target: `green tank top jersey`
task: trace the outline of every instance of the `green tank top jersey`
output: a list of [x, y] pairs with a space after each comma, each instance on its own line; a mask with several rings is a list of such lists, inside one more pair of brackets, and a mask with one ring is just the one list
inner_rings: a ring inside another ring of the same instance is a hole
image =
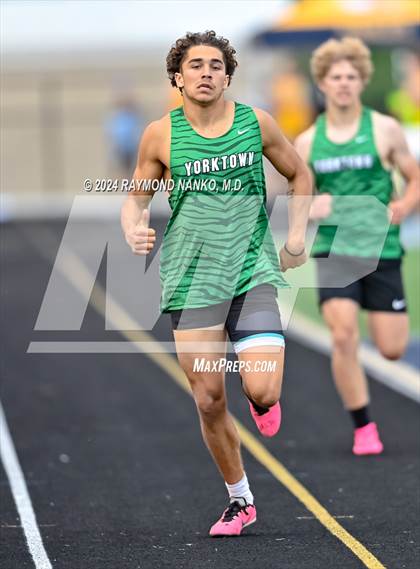
[[[332, 214], [320, 223], [311, 255], [328, 254], [347, 255], [359, 257], [379, 257], [385, 259], [400, 258], [403, 252], [399, 237], [399, 225], [389, 225], [387, 210], [384, 206], [388, 206], [393, 194], [392, 173], [383, 167], [375, 144], [372, 123], [372, 110], [363, 107], [359, 129], [354, 138], [344, 144], [337, 144], [330, 141], [326, 134], [326, 114], [320, 115], [316, 122], [316, 128], [309, 161], [315, 176], [316, 187], [320, 193], [330, 193], [333, 197]], [[362, 199], [369, 195], [370, 199]], [[342, 196], [347, 196], [343, 201]]]
[[258, 121], [252, 108], [235, 102], [234, 122], [228, 132], [218, 138], [207, 138], [198, 134], [188, 122], [181, 107], [171, 111], [171, 145], [170, 168], [173, 184], [169, 199], [172, 214], [165, 229], [161, 254], [160, 273], [162, 287], [161, 310], [165, 312], [187, 308], [197, 308], [217, 304], [233, 298], [260, 284], [270, 283], [277, 287], [288, 286], [281, 275], [278, 256], [271, 233], [266, 208], [266, 195], [262, 156], [262, 140]]

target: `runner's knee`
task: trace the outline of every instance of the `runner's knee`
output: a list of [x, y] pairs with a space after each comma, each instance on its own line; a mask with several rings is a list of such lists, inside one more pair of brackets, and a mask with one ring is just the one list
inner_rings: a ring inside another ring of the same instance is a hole
[[226, 399], [223, 392], [210, 390], [198, 390], [194, 395], [195, 402], [199, 413], [204, 420], [216, 417], [226, 412]]
[[276, 404], [279, 400], [279, 394], [272, 392], [265, 392], [261, 393], [252, 393], [250, 396], [254, 403], [256, 403], [258, 406], [266, 408], [271, 407]]
[[273, 406], [279, 401], [280, 395], [280, 386], [278, 381], [266, 382], [268, 381], [262, 381], [260, 377], [259, 380], [252, 383], [248, 381], [244, 380], [244, 384], [246, 393], [250, 399], [259, 406], [266, 408]]
[[334, 349], [344, 353], [350, 353], [354, 352], [357, 348], [359, 339], [358, 330], [354, 327], [345, 324], [341, 325], [332, 326], [332, 337], [333, 345]]
[[223, 380], [216, 372], [211, 374], [194, 370], [194, 357], [188, 354], [178, 354], [178, 359], [181, 366], [187, 377], [192, 390], [194, 399], [199, 413], [204, 417], [208, 417], [215, 416], [226, 411], [226, 400]]

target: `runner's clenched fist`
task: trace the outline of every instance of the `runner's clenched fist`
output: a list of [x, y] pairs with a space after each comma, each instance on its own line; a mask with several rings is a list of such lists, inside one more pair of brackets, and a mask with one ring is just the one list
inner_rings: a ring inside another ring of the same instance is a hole
[[149, 227], [149, 222], [150, 214], [148, 209], [143, 209], [140, 220], [137, 224], [130, 227], [125, 234], [126, 241], [131, 248], [133, 253], [137, 255], [147, 255], [152, 250], [156, 240], [156, 234], [155, 230]]

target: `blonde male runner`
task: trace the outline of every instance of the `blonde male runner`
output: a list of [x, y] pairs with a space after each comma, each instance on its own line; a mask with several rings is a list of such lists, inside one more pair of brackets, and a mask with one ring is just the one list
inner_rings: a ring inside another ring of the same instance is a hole
[[[240, 372], [244, 391], [249, 400], [251, 413], [261, 434], [272, 437], [279, 429], [281, 416], [279, 402], [283, 372], [284, 340], [276, 298], [276, 289], [286, 286], [280, 271], [299, 266], [306, 261], [305, 237], [312, 183], [309, 170], [279, 130], [274, 120], [264, 111], [224, 99], [236, 66], [235, 51], [227, 40], [211, 32], [191, 33], [177, 40], [167, 56], [167, 71], [172, 85], [182, 91], [183, 105], [148, 126], [141, 140], [137, 167], [133, 176], [136, 180], [170, 178], [175, 182], [169, 198], [172, 214], [165, 231], [161, 256], [162, 312], [170, 312], [179, 362], [189, 381], [197, 408], [204, 440], [225, 482], [230, 498], [229, 506], [210, 530], [211, 536], [239, 535], [244, 527], [256, 522], [256, 509], [241, 457], [240, 440], [226, 403], [224, 369], [215, 370], [210, 365], [198, 371], [193, 363], [203, 358], [212, 365], [225, 357], [227, 335], [232, 342], [239, 361], [247, 366]], [[290, 181], [293, 197], [289, 203], [290, 222], [287, 241], [280, 252], [280, 262], [270, 233], [265, 203], [265, 185], [262, 161], [263, 154]], [[122, 211], [122, 224], [126, 239], [135, 254], [144, 255], [151, 251], [155, 242], [155, 231], [148, 227], [148, 207], [153, 191], [129, 194]], [[271, 371], [260, 372], [257, 365], [260, 360], [274, 364]], [[187, 344], [194, 346], [192, 353], [183, 348]]]
[[[311, 69], [314, 80], [325, 97], [326, 110], [311, 127], [297, 138], [295, 145], [302, 158], [311, 165], [319, 195], [312, 204], [311, 217], [325, 220], [320, 225], [312, 253], [317, 259], [319, 283], [319, 299], [324, 319], [332, 335], [332, 369], [336, 387], [345, 407], [350, 413], [354, 423], [354, 438], [353, 453], [357, 455], [380, 454], [383, 448], [376, 424], [370, 419], [368, 387], [365, 374], [358, 360], [359, 331], [358, 316], [360, 308], [368, 310], [368, 321], [372, 339], [383, 356], [394, 361], [403, 355], [408, 342], [409, 326], [401, 274], [401, 262], [403, 251], [399, 237], [399, 224], [419, 203], [419, 169], [414, 158], [410, 153], [400, 124], [394, 119], [363, 106], [361, 99], [362, 92], [371, 76], [373, 69], [369, 50], [360, 39], [347, 37], [340, 41], [332, 39], [319, 46], [312, 55]], [[362, 269], [365, 261], [376, 255], [380, 257], [376, 270], [345, 287], [328, 286], [331, 276]], [[353, 206], [341, 198], [345, 196], [373, 196], [388, 207], [392, 223], [385, 237], [389, 219], [382, 220], [372, 201]], [[394, 197], [391, 168], [398, 168], [407, 183], [404, 197]], [[334, 242], [335, 224], [347, 224], [347, 238]], [[373, 246], [382, 231], [385, 240], [379, 253]], [[321, 264], [327, 255], [329, 265]]]

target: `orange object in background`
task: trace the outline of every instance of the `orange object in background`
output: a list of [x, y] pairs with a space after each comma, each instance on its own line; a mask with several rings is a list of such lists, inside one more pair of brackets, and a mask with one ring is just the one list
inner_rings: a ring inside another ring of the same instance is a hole
[[313, 120], [314, 116], [314, 111], [311, 98], [311, 92], [310, 85], [306, 77], [297, 70], [291, 61], [287, 70], [279, 75], [274, 80], [272, 90], [272, 112], [280, 128], [287, 137], [292, 140], [309, 126]]
[[324, 0], [320, 1], [308, 0], [303, 0], [293, 4], [282, 13], [275, 25], [275, 29], [288, 30], [339, 28], [357, 28], [363, 29], [412, 26], [418, 25], [420, 21], [419, 5], [415, 0], [399, 0], [395, 2], [378, 0]]

